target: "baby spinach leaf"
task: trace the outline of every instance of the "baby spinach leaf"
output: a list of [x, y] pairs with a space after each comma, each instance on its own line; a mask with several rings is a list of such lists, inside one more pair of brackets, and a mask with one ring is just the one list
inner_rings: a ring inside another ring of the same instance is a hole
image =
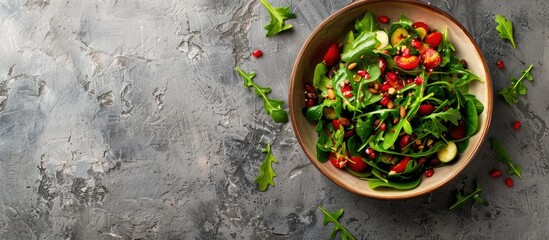
[[511, 78], [511, 85], [507, 87], [506, 87], [499, 92], [499, 94], [503, 96], [506, 102], [510, 105], [516, 104], [520, 95], [525, 95], [527, 90], [526, 86], [522, 83], [526, 79], [532, 81], [533, 79], [531, 72], [533, 65], [530, 65], [528, 69], [523, 71], [522, 70], [522, 75], [519, 79], [513, 78]]
[[273, 178], [277, 176], [275, 172], [272, 167], [272, 163], [276, 163], [278, 162], [276, 158], [272, 155], [271, 150], [270, 144], [267, 144], [267, 147], [264, 149], [262, 149], [262, 152], [267, 154], [267, 155], [264, 161], [261, 165], [259, 170], [259, 174], [255, 181], [258, 185], [258, 187], [260, 191], [264, 191], [267, 189], [268, 185], [274, 186], [275, 184], [273, 180]]
[[465, 120], [466, 132], [466, 136], [471, 136], [475, 134], [478, 128], [478, 116], [475, 105], [472, 100], [467, 100], [466, 103], [466, 114]]
[[465, 94], [464, 96], [467, 102], [468, 101], [472, 101], [474, 105], [478, 115], [480, 115], [483, 111], [484, 109], [484, 105], [477, 99], [475, 95], [469, 94]]
[[290, 9], [289, 7], [274, 7], [266, 0], [260, 0], [269, 13], [271, 20], [269, 24], [264, 27], [267, 31], [266, 37], [271, 37], [281, 32], [292, 28], [292, 24], [285, 24], [283, 20], [289, 19], [297, 17]]
[[347, 148], [351, 156], [357, 156], [359, 155], [358, 150], [359, 148], [362, 143], [359, 136], [355, 135], [352, 135], [347, 141]]
[[458, 141], [460, 142], [455, 142], [456, 145], [458, 150], [458, 153], [463, 153], [467, 148], [469, 144], [470, 140], [470, 138], [467, 138], [463, 140]]
[[317, 207], [321, 210], [324, 215], [323, 225], [325, 226], [330, 222], [334, 224], [334, 227], [331, 234], [330, 235], [329, 239], [333, 239], [335, 238], [337, 233], [341, 231], [341, 239], [356, 240], [356, 238], [342, 225], [338, 222], [339, 218], [343, 215], [344, 211], [343, 207], [336, 212], [332, 213], [331, 213], [325, 210], [321, 207]]
[[347, 52], [352, 43], [355, 39], [355, 35], [354, 35], [353, 31], [349, 31], [349, 32], [346, 36], [343, 42], [343, 52]]
[[373, 32], [379, 30], [379, 26], [376, 19], [375, 18], [374, 14], [372, 12], [368, 11], [365, 15], [363, 19], [359, 21], [358, 22], [358, 18], [355, 23], [355, 29], [359, 32]]
[[452, 210], [458, 208], [463, 208], [464, 205], [467, 200], [472, 199], [476, 202], [481, 204], [485, 202], [484, 201], [479, 195], [482, 190], [480, 187], [479, 183], [477, 181], [476, 185], [476, 189], [471, 193], [465, 196], [458, 192], [456, 194], [456, 198], [455, 203], [451, 205], [449, 209]]
[[512, 22], [506, 19], [504, 16], [497, 14], [495, 18], [495, 20], [498, 25], [497, 24], [496, 29], [499, 33], [500, 38], [509, 40], [514, 48], [516, 48], [516, 46], [513, 35], [513, 29]]
[[364, 121], [360, 118], [357, 120], [356, 131], [357, 135], [360, 137], [363, 142], [365, 142], [369, 139], [373, 132], [373, 118], [369, 117]]
[[320, 121], [323, 115], [323, 111], [324, 107], [323, 104], [319, 104], [321, 105], [316, 105], [312, 107], [309, 107], [306, 112], [306, 116], [309, 121]]
[[381, 187], [387, 187], [401, 190], [412, 189], [418, 186], [421, 181], [420, 177], [417, 178], [409, 182], [397, 182], [389, 181], [385, 182], [385, 181], [378, 179], [369, 179], [368, 182], [369, 187], [373, 189]]
[[491, 138], [491, 145], [492, 149], [496, 152], [496, 159], [501, 162], [506, 163], [509, 167], [508, 173], [516, 175], [520, 178], [522, 178], [522, 170], [521, 166], [513, 162], [512, 158], [509, 155], [504, 147], [497, 139], [493, 138]]
[[237, 66], [235, 69], [238, 73], [243, 79], [245, 88], [254, 87], [254, 93], [259, 96], [263, 99], [265, 112], [270, 115], [273, 120], [278, 123], [283, 123], [288, 121], [288, 113], [280, 107], [284, 104], [284, 101], [268, 98], [266, 94], [267, 94], [272, 90], [268, 87], [262, 87], [257, 85], [252, 79], [257, 75], [253, 72], [247, 73], [242, 70]]
[[[313, 84], [314, 88], [319, 89], [321, 86], [322, 81], [323, 83], [323, 79], [328, 71], [327, 67], [322, 63], [320, 63], [316, 65], [313, 78]], [[325, 84], [324, 87], [326, 87]]]

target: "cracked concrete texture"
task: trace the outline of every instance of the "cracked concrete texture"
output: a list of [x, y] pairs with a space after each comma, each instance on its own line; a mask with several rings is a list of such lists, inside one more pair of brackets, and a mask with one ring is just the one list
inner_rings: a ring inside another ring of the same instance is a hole
[[[549, 51], [547, 39], [549, 16], [547, 1], [541, 0], [502, 3], [494, 0], [467, 1], [447, 0], [429, 2], [460, 20], [476, 39], [489, 64], [496, 92], [503, 88], [511, 76], [515, 77], [530, 63], [535, 65], [534, 80], [516, 106], [510, 107], [496, 94], [491, 136], [501, 139], [524, 170], [524, 179], [515, 179], [515, 188], [507, 189], [501, 181], [486, 177], [491, 168], [504, 169], [486, 143], [475, 160], [457, 180], [433, 193], [416, 199], [392, 202], [360, 198], [339, 188], [319, 173], [301, 151], [289, 124], [275, 124], [264, 113], [261, 100], [244, 87], [233, 69], [237, 64], [247, 71], [256, 71], [258, 84], [272, 86], [271, 97], [286, 100], [290, 72], [297, 53], [308, 35], [324, 18], [351, 1], [270, 1], [275, 5], [290, 5], [298, 17], [289, 21], [295, 29], [267, 39], [263, 27], [269, 20], [269, 15], [258, 1], [51, 1], [33, 0], [25, 2], [9, 0], [0, 3], [0, 142], [0, 239], [324, 239], [331, 233], [331, 225], [324, 227], [318, 205], [332, 212], [343, 207], [346, 211], [341, 222], [360, 239], [549, 239], [549, 189], [545, 188], [549, 167], [548, 136], [549, 102], [545, 92], [549, 84], [543, 77], [548, 73]], [[254, 180], [264, 156], [259, 150], [269, 142], [277, 159], [275, 185], [264, 192], [257, 191]], [[487, 205], [467, 205], [464, 210], [448, 211], [454, 189], [471, 188], [475, 179], [481, 184]], [[497, 12], [514, 21], [517, 50], [498, 38], [493, 18]], [[523, 121], [523, 129], [514, 132], [509, 125], [515, 120]], [[250, 52], [261, 48], [265, 54], [261, 59], [250, 58]], [[505, 60], [506, 70], [495, 68], [497, 59]]]

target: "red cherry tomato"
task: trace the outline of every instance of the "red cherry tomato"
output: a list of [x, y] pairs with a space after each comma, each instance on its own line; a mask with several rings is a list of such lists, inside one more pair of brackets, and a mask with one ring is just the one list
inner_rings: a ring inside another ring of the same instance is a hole
[[329, 156], [329, 159], [333, 166], [337, 167], [335, 168], [340, 168], [340, 169], [345, 167], [347, 163], [347, 160], [342, 156], [332, 152]]
[[461, 139], [465, 137], [466, 131], [465, 125], [462, 121], [458, 126], [455, 127], [450, 129], [450, 133], [451, 137], [457, 140]]
[[433, 105], [429, 104], [422, 104], [418, 110], [418, 113], [423, 116], [431, 114], [434, 110], [435, 109]]
[[362, 172], [366, 170], [368, 166], [366, 162], [364, 162], [363, 157], [359, 156], [353, 156], [349, 159], [351, 160], [347, 162], [347, 166], [352, 170], [358, 172]]
[[420, 60], [421, 59], [417, 56], [412, 55], [407, 57], [401, 56], [397, 56], [395, 57], [395, 61], [398, 66], [399, 67], [405, 70], [411, 70], [415, 68], [419, 65]]
[[423, 28], [427, 34], [429, 32], [429, 28], [428, 25], [423, 22], [416, 22], [412, 24], [412, 27], [415, 28]]
[[426, 50], [420, 55], [423, 66], [428, 69], [432, 69], [436, 67], [440, 64], [441, 60], [440, 54], [435, 50], [431, 48], [430, 48]]
[[429, 34], [428, 34], [425, 39], [424, 42], [430, 45], [431, 48], [435, 49], [442, 41], [443, 36], [442, 33], [438, 32], [434, 32]]
[[397, 173], [401, 173], [405, 170], [408, 163], [411, 159], [409, 156], [405, 156], [403, 159], [391, 167], [390, 171], [393, 172]]
[[338, 62], [340, 58], [340, 54], [339, 49], [337, 44], [332, 44], [328, 49], [328, 50], [324, 56], [323, 59], [324, 62], [327, 67], [330, 67], [334, 65]]

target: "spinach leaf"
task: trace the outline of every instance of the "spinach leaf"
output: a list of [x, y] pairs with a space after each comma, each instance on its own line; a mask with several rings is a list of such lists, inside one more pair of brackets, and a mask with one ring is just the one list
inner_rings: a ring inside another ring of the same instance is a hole
[[[320, 63], [316, 65], [313, 78], [313, 84], [314, 88], [319, 89], [321, 86], [322, 81], [323, 83], [323, 79], [328, 71], [327, 67], [322, 63]], [[326, 87], [325, 84], [324, 87]]]
[[358, 22], [358, 18], [355, 23], [355, 29], [359, 32], [373, 32], [379, 30], [379, 26], [376, 19], [375, 18], [374, 14], [372, 12], [368, 11], [365, 15], [363, 19], [359, 21]]
[[363, 142], [367, 142], [368, 138], [369, 139], [373, 132], [373, 125], [374, 121], [373, 118], [369, 117], [364, 121], [360, 118], [358, 118], [356, 128], [356, 132]]
[[281, 32], [292, 28], [292, 24], [285, 24], [283, 20], [294, 18], [297, 16], [293, 13], [292, 13], [289, 7], [274, 7], [266, 0], [260, 0], [269, 13], [271, 20], [269, 24], [264, 27], [267, 31], [267, 37], [271, 37]]
[[323, 111], [324, 107], [323, 104], [319, 104], [321, 105], [316, 105], [312, 107], [309, 107], [306, 112], [306, 116], [309, 121], [320, 121], [323, 115]]
[[386, 182], [382, 180], [378, 179], [369, 179], [368, 182], [369, 187], [373, 189], [381, 187], [387, 187], [401, 190], [412, 189], [418, 186], [421, 181], [421, 180], [420, 176], [412, 181], [408, 182], [396, 182], [390, 181]]
[[475, 95], [469, 94], [465, 94], [464, 96], [467, 102], [468, 101], [472, 101], [474, 105], [478, 115], [479, 115], [483, 112], [484, 108], [484, 106], [481, 101], [477, 99]]
[[467, 100], [466, 103], [466, 114], [465, 120], [466, 132], [466, 136], [471, 136], [475, 134], [478, 128], [478, 120], [479, 122], [478, 116], [475, 105], [472, 100]]

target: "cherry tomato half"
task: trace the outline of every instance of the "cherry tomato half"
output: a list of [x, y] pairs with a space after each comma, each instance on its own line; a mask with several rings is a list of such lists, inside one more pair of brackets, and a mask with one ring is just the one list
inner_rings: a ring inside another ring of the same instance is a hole
[[335, 168], [340, 168], [340, 169], [345, 167], [347, 163], [347, 160], [342, 156], [338, 154], [332, 152], [329, 156], [329, 159], [333, 166], [337, 167]]
[[429, 44], [431, 48], [435, 49], [442, 41], [443, 36], [442, 33], [438, 32], [433, 32], [426, 36], [425, 40], [423, 41], [428, 44]]
[[408, 163], [411, 159], [412, 158], [408, 156], [404, 156], [403, 159], [391, 167], [390, 171], [396, 173], [400, 173], [404, 172]]
[[421, 53], [421, 59], [423, 66], [428, 69], [432, 69], [436, 67], [440, 64], [441, 60], [440, 54], [435, 50], [431, 48], [430, 48]]
[[366, 162], [364, 162], [363, 157], [359, 156], [353, 156], [349, 159], [351, 160], [347, 162], [347, 166], [352, 170], [358, 172], [362, 172], [366, 170], [368, 166]]
[[395, 57], [395, 61], [398, 66], [399, 67], [405, 70], [411, 70], [415, 68], [419, 65], [420, 59], [418, 56], [411, 55], [407, 57], [401, 56], [397, 56]]

